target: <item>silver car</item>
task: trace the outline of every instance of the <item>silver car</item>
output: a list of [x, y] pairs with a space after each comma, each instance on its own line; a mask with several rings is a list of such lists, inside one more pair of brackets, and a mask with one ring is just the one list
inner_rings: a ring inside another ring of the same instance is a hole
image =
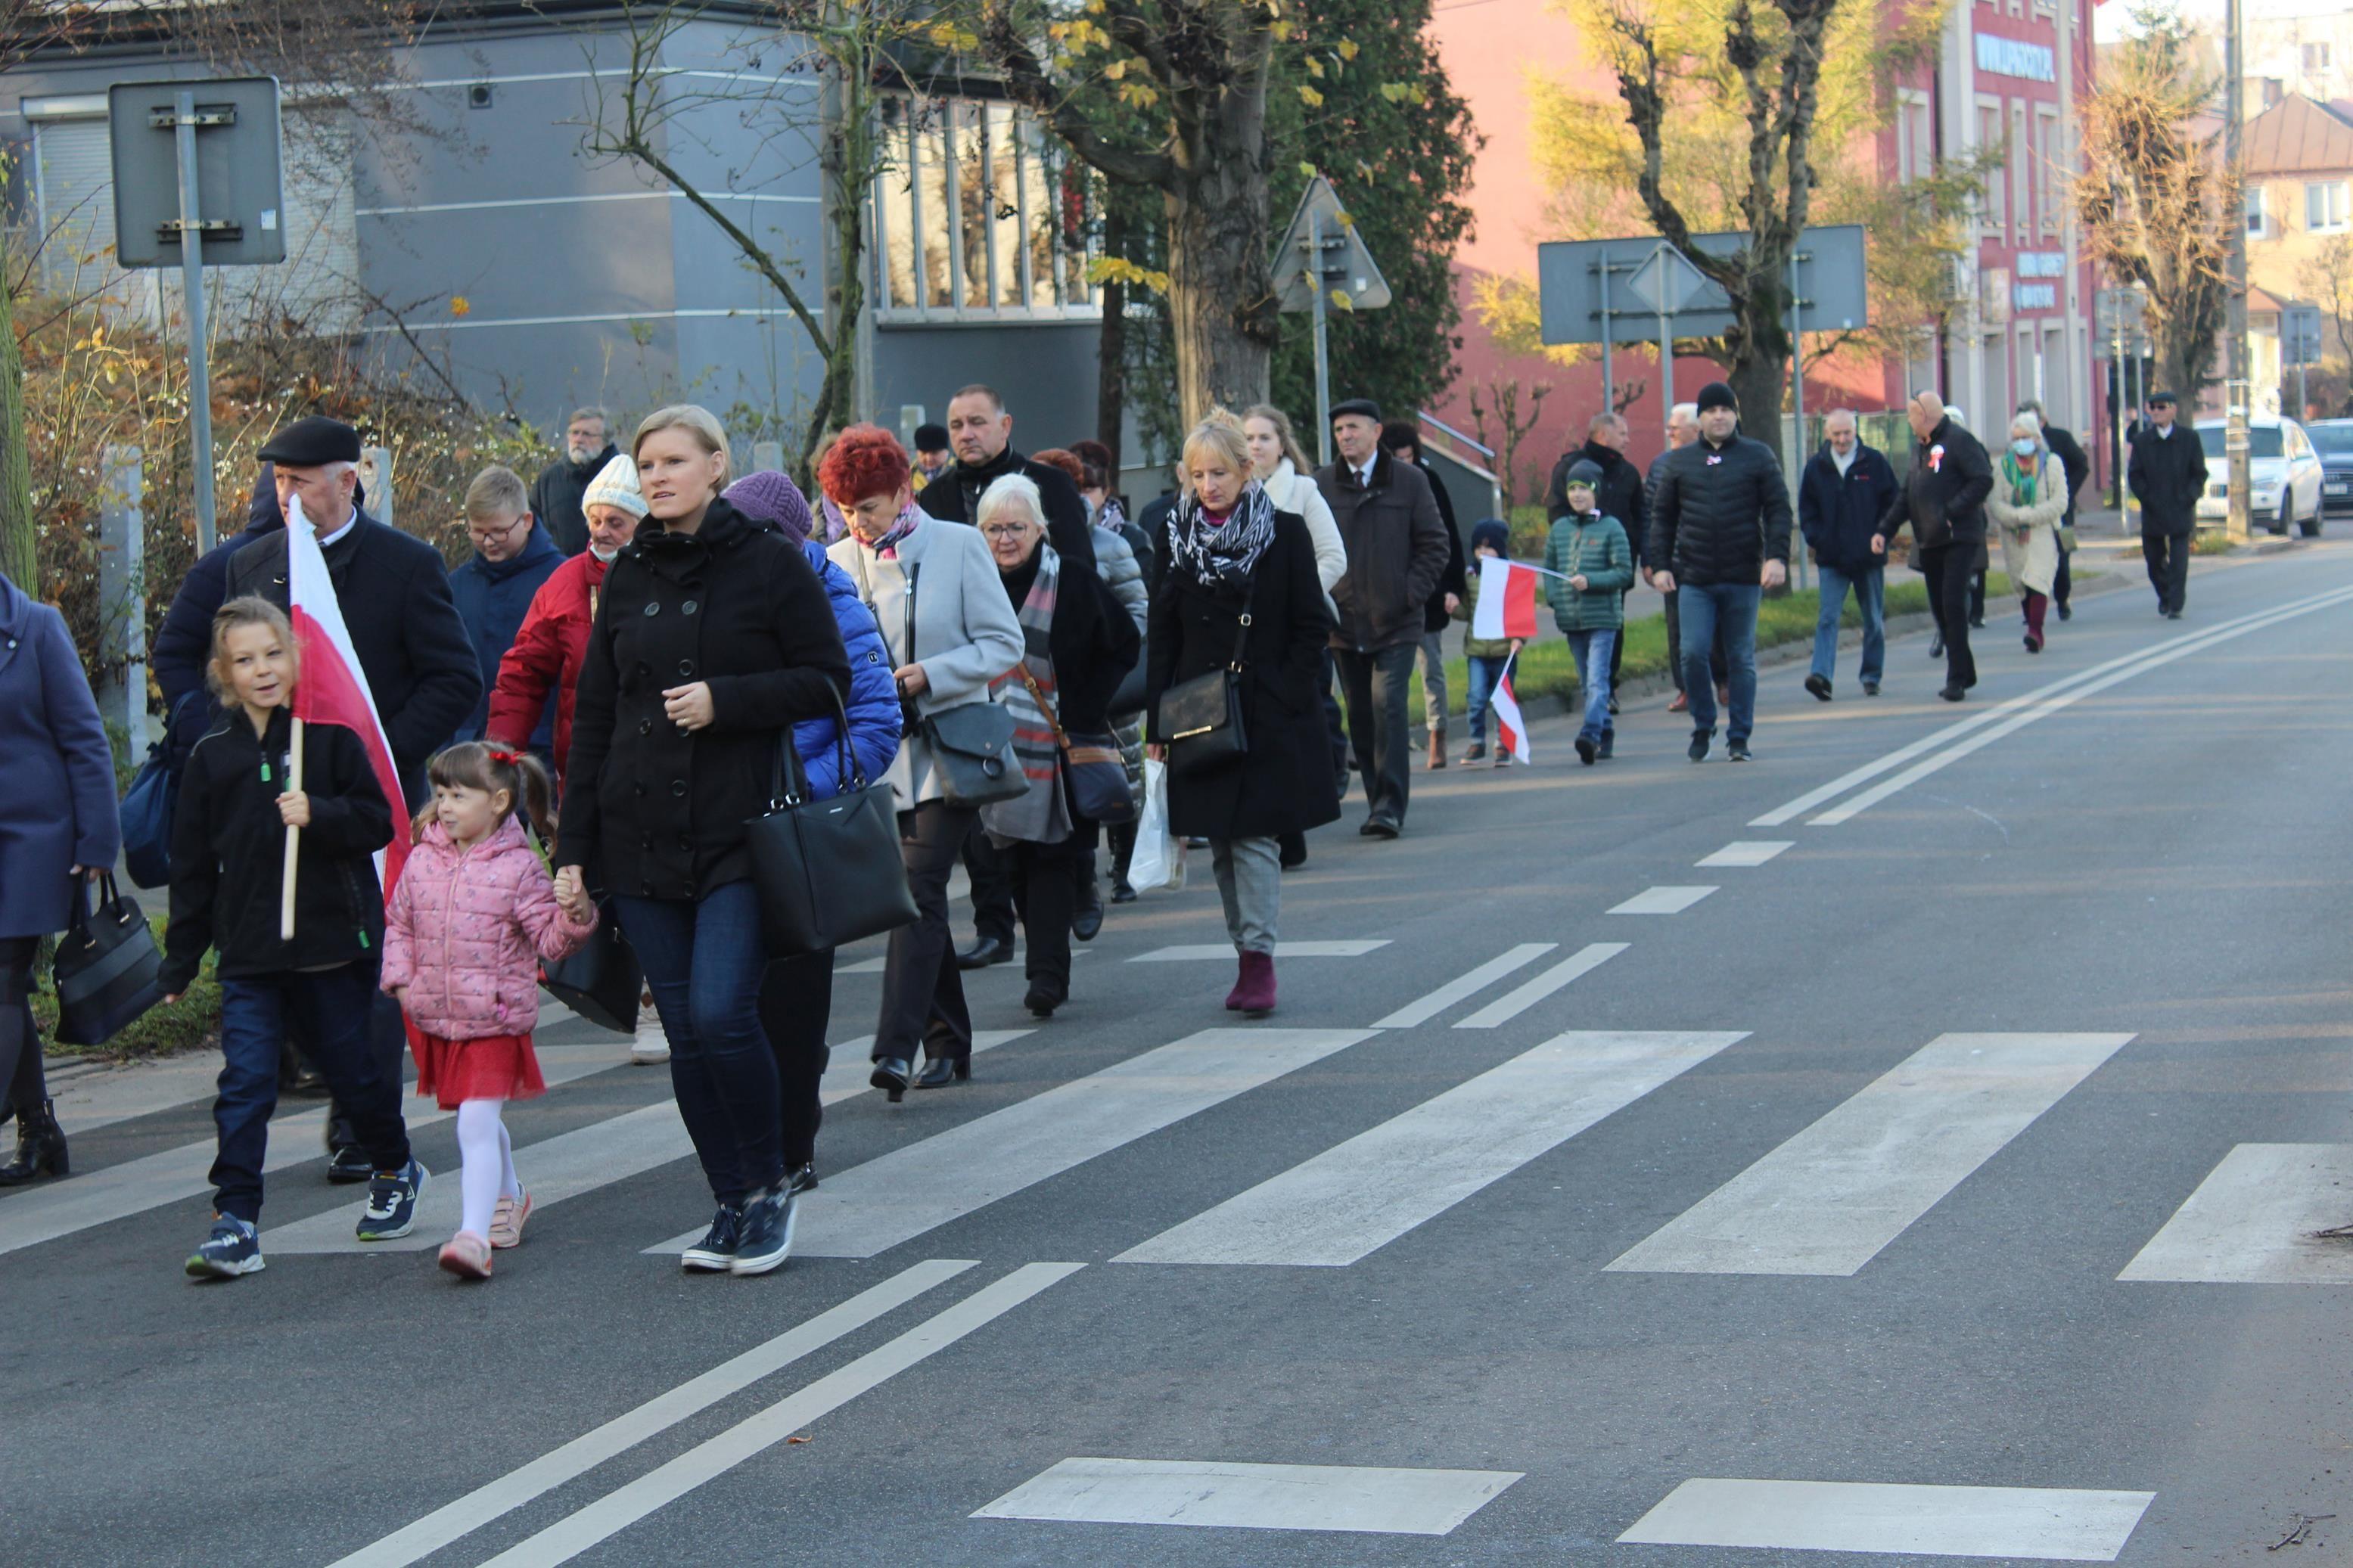
[[2324, 469], [2324, 510], [2330, 515], [2353, 513], [2353, 419], [2314, 420], [2305, 427], [2321, 458]]
[[[2275, 534], [2287, 534], [2294, 526], [2309, 538], [2321, 533], [2324, 512], [2324, 466], [2304, 427], [2295, 420], [2261, 416], [2248, 420], [2252, 521]], [[2228, 520], [2229, 494], [2224, 419], [2199, 420], [2195, 428], [2207, 458], [2209, 483], [2196, 508], [2199, 523], [2221, 526]]]

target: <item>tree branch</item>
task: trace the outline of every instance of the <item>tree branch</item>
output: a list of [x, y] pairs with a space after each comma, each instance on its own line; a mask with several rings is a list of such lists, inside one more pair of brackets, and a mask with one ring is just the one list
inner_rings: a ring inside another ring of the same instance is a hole
[[1139, 153], [1119, 146], [1092, 126], [1074, 100], [1059, 89], [1001, 0], [986, 0], [980, 34], [984, 53], [1003, 75], [1010, 95], [1047, 119], [1055, 132], [1079, 157], [1111, 178], [1124, 183], [1167, 189], [1177, 176], [1177, 163], [1166, 153]]

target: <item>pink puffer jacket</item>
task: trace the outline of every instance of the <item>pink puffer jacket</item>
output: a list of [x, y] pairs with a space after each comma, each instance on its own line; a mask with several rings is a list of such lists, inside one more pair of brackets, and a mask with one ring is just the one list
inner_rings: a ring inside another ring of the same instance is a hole
[[407, 1016], [422, 1032], [452, 1040], [530, 1033], [537, 1022], [539, 961], [556, 961], [576, 951], [596, 928], [596, 914], [575, 925], [555, 900], [552, 879], [517, 818], [511, 817], [481, 843], [461, 852], [438, 823], [430, 824], [409, 857], [387, 910], [381, 986], [388, 993], [406, 984]]

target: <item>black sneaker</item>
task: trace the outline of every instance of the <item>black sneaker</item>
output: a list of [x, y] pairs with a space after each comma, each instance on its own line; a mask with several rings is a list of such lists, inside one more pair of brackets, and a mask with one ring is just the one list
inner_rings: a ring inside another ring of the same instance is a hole
[[1599, 753], [1597, 742], [1593, 738], [1580, 734], [1574, 742], [1575, 749], [1582, 764], [1590, 765], [1596, 762]]
[[1689, 760], [1695, 763], [1704, 762], [1708, 755], [1712, 738], [1712, 731], [1694, 731], [1687, 752]]
[[690, 1272], [728, 1272], [737, 1249], [742, 1211], [737, 1206], [723, 1205], [717, 1210], [710, 1227], [702, 1238], [684, 1250], [681, 1258], [682, 1270]]
[[332, 1150], [326, 1180], [334, 1184], [350, 1184], [369, 1181], [374, 1174], [372, 1163], [365, 1151], [355, 1146], [347, 1146]]
[[1599, 739], [1597, 749], [1597, 756], [1599, 760], [1609, 760], [1614, 754], [1614, 731], [1604, 731]]
[[1619, 715], [1620, 711], [1618, 697], [1614, 693], [1606, 700], [1607, 711], [1613, 716]]
[[796, 1194], [816, 1190], [820, 1184], [812, 1161], [790, 1172], [786, 1181], [789, 1189]]
[[185, 1272], [195, 1279], [231, 1279], [262, 1270], [266, 1265], [258, 1242], [258, 1232], [253, 1224], [216, 1213], [210, 1237], [185, 1260]]
[[2059, 619], [2063, 622], [2072, 620], [2072, 609], [2068, 605], [2062, 604], [2055, 606]]
[[1862, 689], [1864, 695], [1872, 697], [1877, 696], [1880, 691], [1880, 682], [1873, 680], [1866, 680], [1862, 683]]
[[1804, 689], [1823, 703], [1832, 700], [1832, 683], [1830, 679], [1819, 674], [1810, 673], [1804, 680]]
[[728, 1270], [737, 1276], [761, 1275], [777, 1268], [788, 1258], [797, 1215], [797, 1195], [787, 1184], [784, 1188], [753, 1194], [744, 1205], [739, 1239]]
[[430, 1173], [414, 1157], [398, 1172], [376, 1172], [371, 1178], [367, 1203], [356, 1228], [356, 1237], [363, 1241], [385, 1241], [406, 1237], [414, 1228], [417, 1205]]
[[1729, 761], [1736, 763], [1745, 763], [1753, 760], [1747, 743], [1744, 741], [1728, 742], [1727, 757]]

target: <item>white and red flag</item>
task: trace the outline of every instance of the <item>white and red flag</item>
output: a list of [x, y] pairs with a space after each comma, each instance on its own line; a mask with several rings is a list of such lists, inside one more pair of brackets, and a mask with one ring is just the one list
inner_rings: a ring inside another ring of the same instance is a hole
[[314, 531], [295, 499], [288, 500], [288, 584], [290, 620], [295, 635], [300, 663], [292, 715], [304, 722], [335, 724], [352, 731], [360, 738], [396, 826], [392, 841], [379, 858], [380, 882], [388, 901], [409, 848], [405, 797], [389, 743], [341, 610], [339, 599]]
[[1492, 555], [1480, 561], [1479, 598], [1473, 613], [1472, 637], [1493, 641], [1507, 638], [1532, 640], [1536, 637], [1535, 590], [1540, 569]]
[[1512, 673], [1516, 658], [1515, 653], [1506, 658], [1505, 666], [1490, 698], [1490, 706], [1496, 721], [1498, 747], [1520, 763], [1531, 763], [1533, 759], [1525, 724], [1512, 685]]

